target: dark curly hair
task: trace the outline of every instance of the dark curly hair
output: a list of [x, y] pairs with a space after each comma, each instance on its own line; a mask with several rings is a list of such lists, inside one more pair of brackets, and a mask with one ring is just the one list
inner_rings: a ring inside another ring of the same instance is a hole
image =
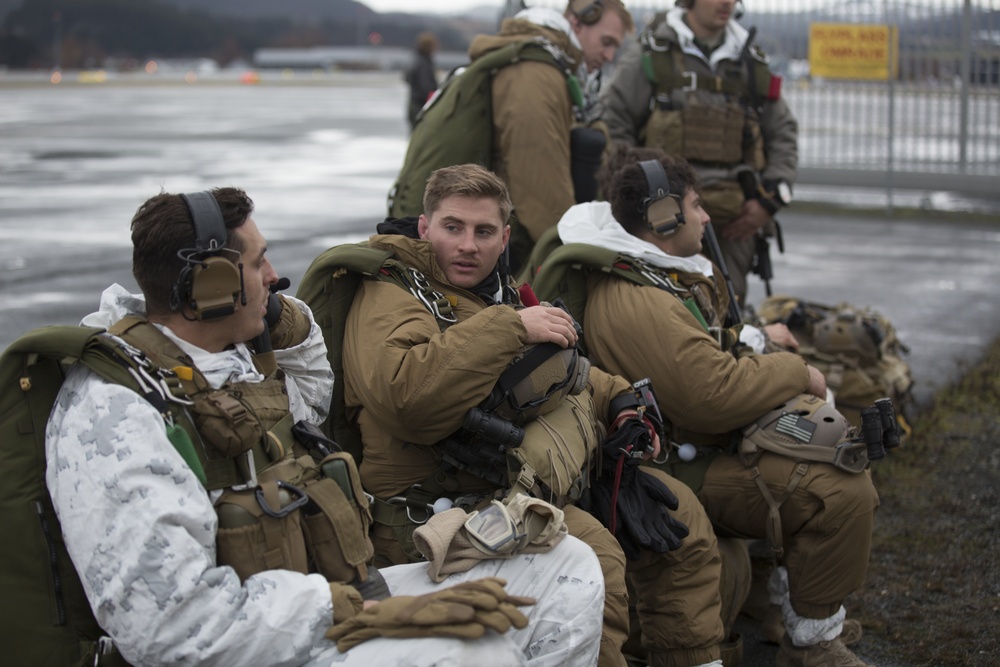
[[696, 173], [686, 160], [672, 157], [657, 148], [634, 147], [618, 144], [606, 156], [598, 173], [598, 185], [604, 197], [611, 205], [613, 217], [633, 236], [640, 236], [647, 227], [642, 206], [643, 200], [649, 196], [649, 187], [644, 173], [637, 163], [649, 160], [659, 160], [665, 171], [671, 190], [683, 198], [691, 190], [698, 190], [699, 185]]

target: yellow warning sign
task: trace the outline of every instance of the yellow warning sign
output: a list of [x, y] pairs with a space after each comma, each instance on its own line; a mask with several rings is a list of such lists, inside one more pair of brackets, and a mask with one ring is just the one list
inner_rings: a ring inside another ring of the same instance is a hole
[[875, 80], [888, 80], [890, 68], [894, 77], [898, 72], [898, 31], [896, 26], [823, 23], [812, 23], [810, 27], [809, 52], [810, 75], [832, 78]]

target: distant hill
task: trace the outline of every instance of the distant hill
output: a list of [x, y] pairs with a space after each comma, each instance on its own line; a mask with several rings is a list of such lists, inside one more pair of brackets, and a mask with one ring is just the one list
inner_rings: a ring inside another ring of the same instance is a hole
[[[353, 0], [166, 0], [159, 0], [164, 3], [188, 10], [198, 10], [218, 16], [237, 16], [248, 19], [259, 18], [285, 18], [294, 23], [305, 22], [318, 22], [335, 19], [343, 21], [358, 15], [371, 16], [377, 13], [361, 2]], [[414, 1], [415, 7], [420, 4]]]
[[54, 39], [59, 36], [58, 66], [65, 68], [100, 67], [111, 58], [117, 63], [140, 63], [149, 58], [210, 57], [224, 65], [235, 60], [251, 60], [255, 50], [264, 47], [359, 46], [376, 37], [385, 46], [412, 47], [418, 33], [427, 29], [436, 33], [444, 50], [462, 52], [476, 33], [494, 31], [495, 21], [485, 22], [467, 17], [375, 12], [362, 3], [354, 0], [71, 0], [0, 0], [0, 66], [15, 68], [48, 68], [55, 65]]

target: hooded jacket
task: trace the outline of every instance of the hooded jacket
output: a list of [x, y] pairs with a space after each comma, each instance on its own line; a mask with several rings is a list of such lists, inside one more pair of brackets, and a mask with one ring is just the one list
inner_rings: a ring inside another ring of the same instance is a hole
[[[584, 330], [592, 363], [625, 377], [650, 377], [662, 412], [674, 426], [674, 440], [702, 445], [722, 444], [730, 431], [745, 426], [787, 398], [808, 390], [809, 374], [803, 358], [790, 353], [736, 356], [723, 350], [716, 338], [708, 333], [676, 296], [655, 286], [641, 286], [610, 274], [595, 272], [588, 278]], [[687, 290], [696, 285], [709, 296], [716, 311], [724, 315], [726, 302], [721, 298], [715, 281], [709, 275], [711, 264], [702, 257], [675, 258], [627, 233], [611, 216], [609, 204], [601, 203], [575, 205], [558, 224], [559, 233], [563, 243], [589, 243], [618, 251], [644, 261]]]
[[[363, 280], [347, 317], [344, 345], [352, 353], [344, 355], [345, 403], [349, 414], [357, 420], [365, 447], [360, 472], [365, 489], [383, 499], [400, 494], [438, 471], [442, 458], [436, 443], [460, 428], [468, 410], [484, 401], [503, 372], [525, 344], [526, 331], [514, 307], [507, 305], [490, 305], [469, 291], [452, 286], [437, 263], [429, 242], [398, 235], [375, 235], [368, 242], [373, 247], [392, 251], [399, 261], [422, 272], [433, 288], [451, 299], [457, 322], [442, 330], [437, 320], [415, 296], [391, 282]], [[631, 389], [628, 381], [591, 368], [589, 389], [595, 398], [596, 417], [606, 425], [610, 399]], [[467, 492], [494, 490], [489, 483], [464, 472], [458, 474], [460, 491]]]
[[[555, 225], [563, 213], [576, 202], [571, 171], [570, 134], [575, 121], [573, 104], [564, 74], [549, 64], [526, 61], [501, 69], [492, 81], [495, 171], [508, 185], [518, 220], [535, 242], [543, 231]], [[568, 57], [570, 70], [575, 71], [582, 61], [582, 51], [566, 19], [553, 10], [532, 9], [504, 22], [498, 35], [479, 35], [470, 43], [469, 56], [473, 60], [513, 42], [539, 37], [547, 39]]]
[[[613, 140], [631, 145], [640, 145], [650, 114], [654, 88], [643, 69], [643, 50], [637, 42], [623, 52], [612, 79], [601, 95], [605, 108], [604, 117]], [[683, 19], [686, 9], [675, 7], [666, 13], [665, 20], [659, 23], [653, 35], [658, 43], [667, 42], [670, 50], [682, 50], [684, 68], [700, 77], [715, 77], [724, 66], [739, 62], [749, 32], [732, 19], [726, 27], [722, 44], [707, 57], [694, 43], [694, 35]], [[773, 100], [763, 100], [760, 124], [763, 137], [766, 165], [760, 176], [763, 181], [795, 181], [798, 156], [797, 144], [798, 124], [784, 98]], [[703, 184], [719, 179], [728, 180], [735, 178], [733, 171], [707, 165], [693, 164]], [[723, 104], [726, 94], [698, 90], [696, 95], [705, 104]], [[670, 147], [658, 146], [671, 153]]]

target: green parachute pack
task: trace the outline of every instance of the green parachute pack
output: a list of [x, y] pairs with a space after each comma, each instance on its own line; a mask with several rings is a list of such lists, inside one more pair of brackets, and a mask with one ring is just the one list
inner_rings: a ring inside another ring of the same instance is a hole
[[164, 415], [171, 441], [192, 467], [199, 464], [188, 429], [193, 429], [184, 413], [135, 378], [150, 373], [126, 347], [103, 333], [104, 329], [78, 326], [51, 326], [32, 331], [16, 340], [0, 356], [0, 510], [8, 536], [0, 545], [0, 639], [5, 648], [3, 664], [52, 667], [88, 665], [117, 666], [126, 664], [117, 652], [100, 655], [103, 634], [90, 608], [78, 576], [62, 540], [61, 530], [45, 482], [45, 432], [50, 413], [69, 367], [78, 361], [108, 381], [129, 387], [145, 397]]
[[822, 372], [835, 396], [837, 407], [854, 426], [861, 426], [860, 411], [882, 397], [893, 399], [901, 435], [909, 434], [910, 430], [905, 415], [913, 406], [912, 390], [913, 382], [910, 366], [903, 358], [910, 350], [898, 337], [895, 328], [887, 318], [873, 309], [843, 302], [833, 305], [825, 305], [785, 295], [775, 295], [762, 302], [757, 314], [764, 324], [785, 323], [800, 343], [799, 354]]
[[451, 311], [451, 304], [443, 297], [427, 291], [423, 284], [416, 280], [405, 265], [395, 259], [391, 251], [372, 248], [365, 242], [330, 247], [313, 261], [301, 280], [296, 296], [309, 305], [325, 339], [328, 359], [334, 374], [334, 386], [329, 418], [321, 427], [325, 434], [337, 443], [360, 464], [363, 450], [361, 436], [356, 424], [346, 415], [344, 393], [343, 346], [347, 316], [361, 281], [365, 279], [384, 280], [393, 282], [410, 291], [428, 307], [444, 327]]
[[564, 72], [571, 97], [580, 109], [583, 105], [582, 92], [564, 54], [548, 40], [538, 37], [511, 43], [481, 56], [469, 65], [452, 72], [420, 112], [413, 130], [403, 166], [389, 195], [388, 208], [389, 217], [397, 218], [420, 215], [423, 211], [423, 193], [430, 174], [437, 169], [461, 164], [474, 163], [493, 170], [492, 78], [504, 67], [524, 61], [547, 63]]
[[[587, 279], [591, 272], [609, 273], [641, 286], [650, 286], [665, 290], [676, 296], [707, 332], [709, 326], [693, 298], [686, 293], [679, 293], [675, 286], [637, 260], [616, 251], [593, 245], [580, 243], [560, 244], [556, 228], [552, 228], [543, 234], [531, 255], [522, 277], [530, 282], [533, 291], [540, 300], [552, 302], [559, 298], [574, 319], [583, 325], [587, 300]], [[582, 335], [579, 344], [581, 351], [586, 355], [586, 342]]]

